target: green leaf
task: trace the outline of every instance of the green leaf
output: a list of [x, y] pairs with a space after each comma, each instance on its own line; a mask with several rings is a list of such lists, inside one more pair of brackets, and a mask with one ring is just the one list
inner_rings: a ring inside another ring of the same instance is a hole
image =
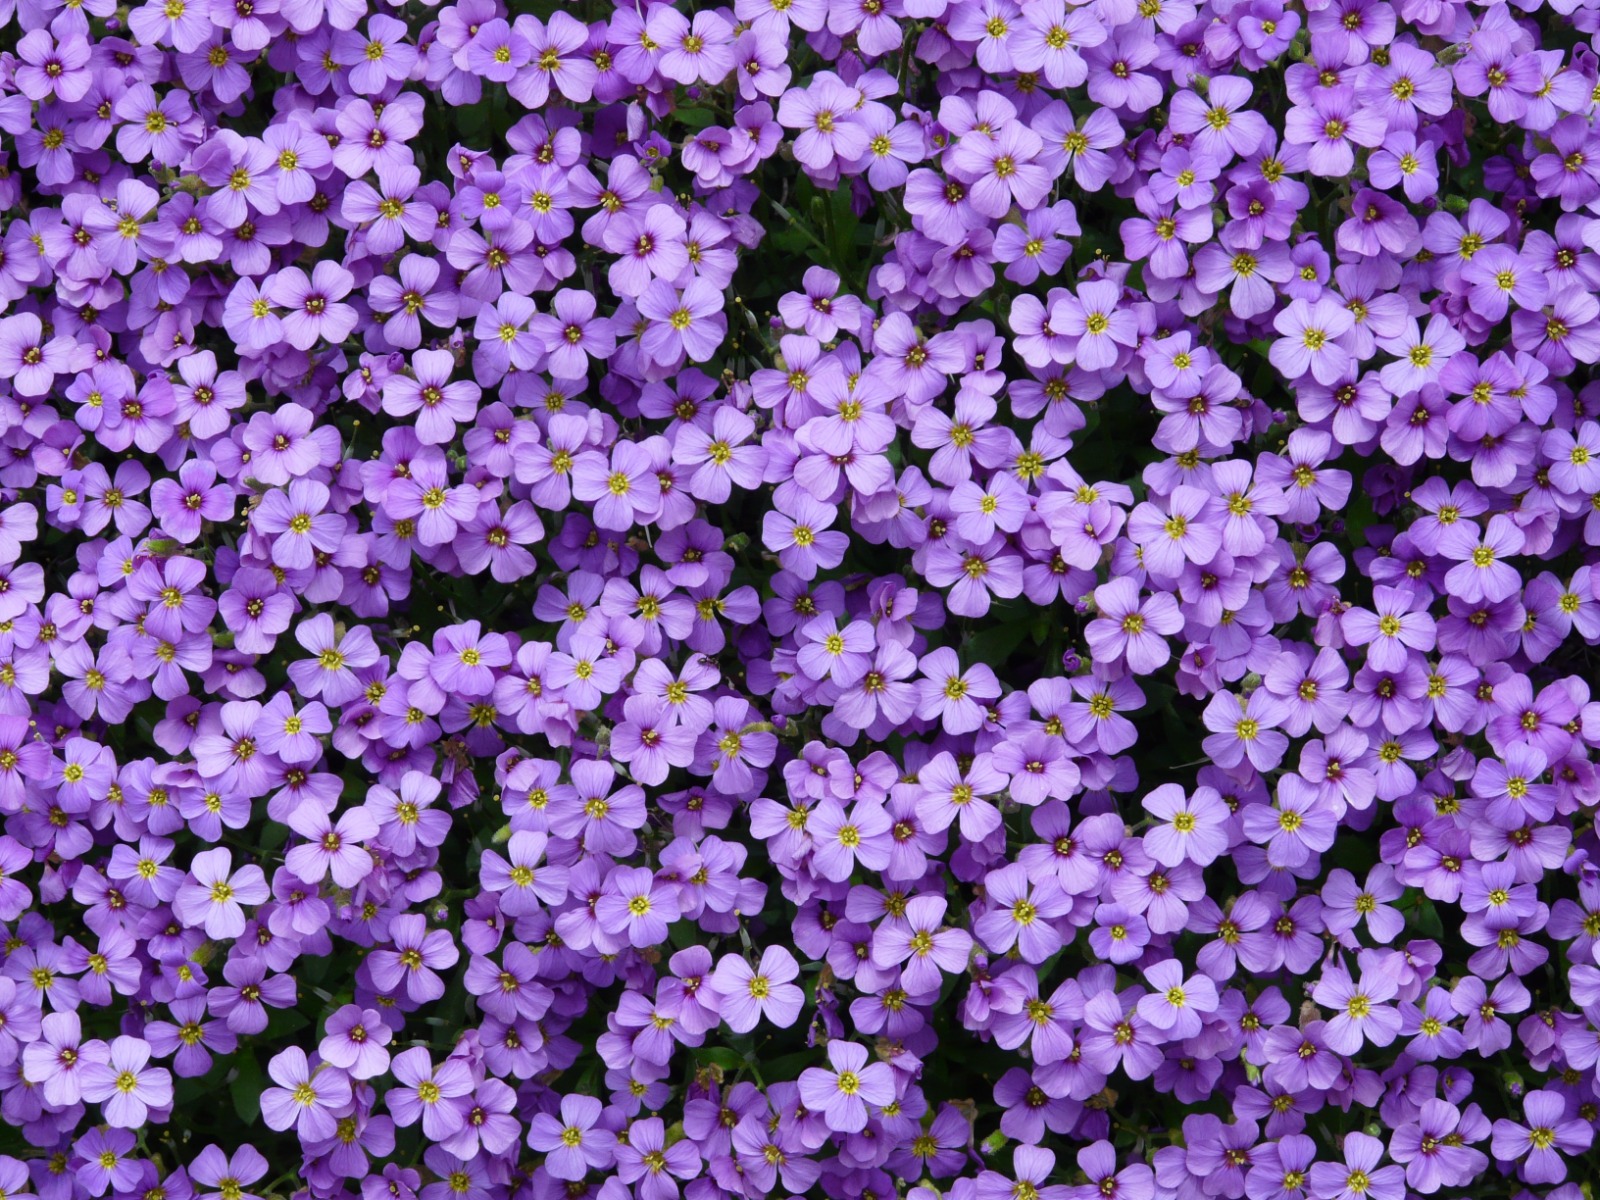
[[229, 1088], [236, 1116], [246, 1124], [255, 1124], [260, 1112], [260, 1099], [264, 1086], [264, 1077], [252, 1051], [241, 1048], [235, 1060], [236, 1070], [229, 1082]]
[[1443, 927], [1441, 918], [1432, 900], [1423, 900], [1417, 907], [1412, 918], [1412, 927], [1424, 937], [1436, 940], [1443, 937]]
[[808, 1067], [817, 1065], [824, 1056], [818, 1051], [809, 1050], [776, 1057], [769, 1062], [763, 1062], [763, 1075], [769, 1081], [796, 1079], [802, 1071]]
[[1011, 604], [996, 604], [991, 608], [986, 627], [966, 641], [962, 653], [963, 660], [970, 663], [984, 663], [997, 668], [1005, 663], [1029, 635], [1032, 624], [1033, 609]]
[[1355, 546], [1364, 546], [1368, 544], [1365, 531], [1377, 518], [1369, 495], [1365, 489], [1357, 487], [1353, 491], [1340, 515], [1344, 522], [1347, 535]]
[[271, 1010], [265, 1036], [271, 1039], [277, 1040], [306, 1027], [311, 1024], [310, 1019], [297, 1010], [290, 1009]]

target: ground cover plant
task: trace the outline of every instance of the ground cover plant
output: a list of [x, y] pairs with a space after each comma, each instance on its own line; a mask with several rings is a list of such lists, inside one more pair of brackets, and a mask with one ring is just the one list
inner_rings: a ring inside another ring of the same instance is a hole
[[318, 0], [0, 0], [0, 1200], [717, 1200], [774, 1196], [935, 1200], [1382, 1200], [1591, 1196], [1600, 1035], [1596, 638], [1600, 636], [1600, 132], [1600, 6], [1568, 0], [741, 0], [713, 3]]

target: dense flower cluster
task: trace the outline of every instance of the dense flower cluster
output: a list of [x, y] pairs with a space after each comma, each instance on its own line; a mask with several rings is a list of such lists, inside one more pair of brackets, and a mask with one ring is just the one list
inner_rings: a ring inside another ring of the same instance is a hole
[[976, 1200], [1395, 1200], [1440, 1193], [1578, 1199], [1600, 1115], [1600, 788], [1593, 646], [1600, 629], [1600, 93], [1596, 0], [749, 0], [712, 4], [382, 0], [0, 0], [0, 1197], [48, 1200], [721, 1200], [779, 1195]]

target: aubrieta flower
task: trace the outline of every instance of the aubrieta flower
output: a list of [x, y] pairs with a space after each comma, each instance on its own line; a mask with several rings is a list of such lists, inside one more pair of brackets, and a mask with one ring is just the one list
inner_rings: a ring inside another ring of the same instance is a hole
[[382, 1020], [377, 1011], [346, 1004], [326, 1021], [326, 1035], [319, 1045], [318, 1052], [323, 1061], [343, 1071], [356, 1080], [370, 1079], [382, 1074], [390, 1064], [390, 1055], [386, 1048], [392, 1037], [392, 1031]]
[[1590, 1175], [1600, 993], [1593, 643], [1600, 621], [1600, 138], [1593, 132], [1595, 0], [1467, 6], [1451, 2], [760, 0], [535, 13], [451, 0], [413, 12], [360, 0], [33, 2], [0, 5], [10, 51], [0, 91], [0, 917], [0, 1108], [16, 1145], [0, 1159], [0, 1196], [494, 1200], [520, 1193], [667, 1200], [817, 1193], [973, 1200], [1380, 1200], [1527, 1185], [1569, 1200]]
[[1516, 1165], [1519, 1177], [1531, 1184], [1559, 1183], [1567, 1177], [1567, 1168], [1561, 1154], [1581, 1152], [1589, 1147], [1593, 1139], [1593, 1128], [1586, 1122], [1569, 1116], [1567, 1101], [1557, 1091], [1534, 1090], [1523, 1098], [1524, 1122], [1503, 1118], [1494, 1122], [1492, 1148], [1495, 1158]]
[[780, 1027], [787, 1027], [799, 1016], [803, 1002], [803, 992], [793, 981], [798, 977], [799, 968], [791, 954], [780, 946], [770, 946], [764, 950], [757, 965], [753, 969], [743, 957], [734, 954], [724, 957], [706, 982], [718, 998], [717, 1011], [730, 1028], [737, 1032], [749, 1032], [764, 1018]]
[[1145, 848], [1156, 861], [1167, 867], [1176, 867], [1187, 861], [1203, 868], [1225, 852], [1228, 845], [1227, 827], [1230, 817], [1228, 809], [1214, 788], [1200, 787], [1187, 799], [1178, 785], [1166, 784], [1146, 796], [1142, 804], [1160, 823], [1143, 837]]
[[808, 1107], [822, 1115], [829, 1128], [841, 1133], [857, 1132], [866, 1127], [869, 1113], [868, 1104], [881, 1108], [895, 1100], [896, 1091], [891, 1068], [883, 1062], [869, 1063], [867, 1048], [855, 1042], [831, 1041], [828, 1046], [829, 1068], [808, 1068], [799, 1079], [799, 1095]]
[[179, 887], [173, 899], [174, 911], [185, 924], [204, 928], [208, 936], [216, 938], [236, 937], [244, 931], [246, 920], [242, 905], [265, 902], [269, 894], [261, 868], [252, 863], [246, 863], [234, 870], [231, 852], [224, 847], [197, 854], [189, 866], [188, 881]]
[[124, 1035], [111, 1040], [104, 1061], [89, 1061], [82, 1069], [82, 1096], [87, 1101], [101, 1103], [107, 1124], [117, 1128], [138, 1129], [145, 1124], [152, 1108], [159, 1109], [172, 1105], [173, 1093], [170, 1074], [164, 1068], [150, 1067], [151, 1046], [142, 1039]]
[[261, 1095], [262, 1118], [270, 1128], [285, 1129], [292, 1127], [302, 1136], [318, 1140], [331, 1139], [337, 1128], [335, 1114], [348, 1105], [352, 1094], [349, 1079], [336, 1068], [314, 1071], [306, 1055], [296, 1047], [290, 1047], [274, 1057], [268, 1065], [268, 1075], [276, 1086], [267, 1088]]
[[1397, 1200], [1404, 1195], [1404, 1171], [1397, 1165], [1379, 1166], [1384, 1153], [1384, 1144], [1380, 1139], [1361, 1132], [1352, 1132], [1344, 1140], [1344, 1163], [1317, 1162], [1312, 1164], [1308, 1173], [1311, 1194], [1330, 1200], [1349, 1200], [1370, 1194], [1383, 1200]]
[[590, 1168], [603, 1167], [612, 1161], [616, 1144], [615, 1132], [597, 1126], [604, 1109], [600, 1101], [591, 1097], [573, 1094], [561, 1098], [559, 1114], [539, 1113], [529, 1123], [528, 1143], [532, 1148], [545, 1154], [545, 1167], [555, 1179], [574, 1181], [583, 1179]]

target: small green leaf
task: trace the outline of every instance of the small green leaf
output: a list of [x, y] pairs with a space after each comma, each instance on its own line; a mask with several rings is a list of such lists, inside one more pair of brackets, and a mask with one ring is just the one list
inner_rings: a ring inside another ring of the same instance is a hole
[[311, 1025], [310, 1019], [295, 1009], [271, 1010], [265, 1035], [269, 1038], [276, 1040]]
[[745, 1064], [745, 1057], [734, 1049], [724, 1046], [715, 1046], [701, 1048], [695, 1056], [704, 1063], [721, 1068], [726, 1071], [737, 1070]]
[[260, 1114], [260, 1100], [264, 1082], [263, 1075], [253, 1053], [242, 1049], [235, 1060], [236, 1070], [228, 1085], [236, 1115], [243, 1123], [253, 1124]]
[[1443, 937], [1443, 927], [1440, 915], [1431, 900], [1425, 900], [1417, 906], [1413, 919], [1413, 928], [1424, 937], [1436, 940]]

